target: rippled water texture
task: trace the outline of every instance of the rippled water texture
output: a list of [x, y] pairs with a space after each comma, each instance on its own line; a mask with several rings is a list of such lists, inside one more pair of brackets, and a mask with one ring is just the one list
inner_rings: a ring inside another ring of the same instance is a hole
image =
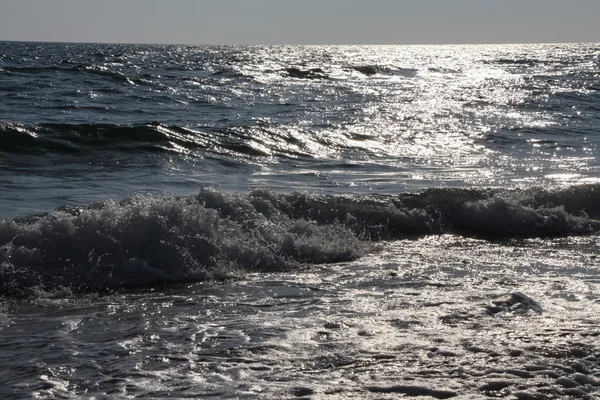
[[600, 45], [594, 44], [478, 46], [174, 46], [26, 43], [0, 42], [0, 398], [237, 398], [392, 399], [404, 397], [479, 399], [595, 399], [600, 397], [600, 177], [598, 147], [600, 140]]
[[123, 198], [137, 190], [190, 195], [201, 185], [238, 190], [254, 187], [282, 190], [303, 189], [333, 192], [396, 192], [442, 186], [518, 186], [598, 182], [599, 47], [595, 45], [405, 46], [243, 46], [239, 47], [7, 43], [0, 43], [0, 101], [2, 105], [0, 132], [3, 217], [42, 211], [66, 204], [82, 205], [110, 197]]
[[251, 274], [236, 282], [163, 287], [136, 292], [80, 296], [59, 293], [55, 297], [4, 303], [0, 312], [3, 321], [0, 336], [2, 352], [0, 375], [3, 396], [31, 395], [40, 398], [76, 398], [80, 396], [120, 398], [139, 397], [176, 398], [195, 397], [275, 399], [301, 397], [332, 399], [397, 398], [403, 395], [427, 398], [593, 399], [600, 394], [600, 327], [597, 317], [600, 310], [599, 265], [596, 258], [598, 237], [497, 244], [451, 236], [442, 236], [383, 244], [376, 253], [361, 261], [311, 269], [295, 273]]

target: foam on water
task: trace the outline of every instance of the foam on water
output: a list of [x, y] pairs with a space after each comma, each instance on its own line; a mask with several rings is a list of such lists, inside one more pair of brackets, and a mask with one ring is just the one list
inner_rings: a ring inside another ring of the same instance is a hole
[[92, 290], [173, 282], [197, 281], [237, 272], [290, 270], [302, 264], [319, 264], [353, 260], [359, 257], [372, 241], [397, 239], [433, 234], [456, 233], [467, 236], [495, 239], [566, 236], [590, 234], [600, 231], [598, 186], [584, 186], [555, 191], [537, 190], [517, 191], [485, 190], [430, 190], [417, 194], [404, 194], [396, 196], [314, 195], [305, 193], [279, 194], [259, 190], [246, 193], [228, 193], [204, 189], [196, 196], [178, 198], [143, 196], [94, 204], [86, 208], [65, 208], [46, 214], [20, 219], [11, 219], [0, 222], [0, 245], [1, 287], [3, 292], [10, 293], [37, 286], [47, 289], [66, 287], [76, 290]]
[[444, 398], [595, 399], [600, 391], [599, 261], [600, 199], [598, 44], [467, 46], [174, 46], [0, 42], [0, 276], [0, 398], [246, 397], [271, 399], [310, 397], [334, 399], [415, 397]]
[[1, 393], [8, 396], [51, 398], [106, 397], [202, 397], [274, 399], [309, 396], [326, 399], [396, 398], [400, 396], [427, 396], [435, 398], [469, 398], [498, 397], [524, 399], [580, 398], [594, 400], [600, 391], [600, 327], [596, 317], [600, 309], [597, 249], [598, 236], [519, 240], [508, 243], [444, 235], [381, 243], [377, 251], [359, 260], [294, 272], [253, 273], [223, 284], [208, 283], [160, 286], [102, 294], [56, 294], [0, 303], [3, 322], [0, 333], [3, 356], [0, 360]]

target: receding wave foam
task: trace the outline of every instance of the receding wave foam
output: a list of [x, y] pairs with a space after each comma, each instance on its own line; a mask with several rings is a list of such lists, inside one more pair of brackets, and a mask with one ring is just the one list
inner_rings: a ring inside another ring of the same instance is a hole
[[62, 287], [78, 290], [99, 290], [110, 288], [203, 280], [248, 271], [278, 271], [294, 269], [304, 264], [319, 264], [354, 260], [368, 250], [370, 241], [399, 239], [419, 235], [450, 233], [494, 239], [580, 235], [600, 231], [600, 186], [581, 186], [555, 191], [532, 189], [523, 191], [434, 189], [415, 194], [392, 196], [313, 195], [304, 193], [278, 194], [262, 190], [245, 193], [226, 193], [203, 189], [197, 196], [178, 198], [136, 196], [119, 202], [107, 201], [84, 208], [63, 208], [47, 214], [0, 222], [0, 292], [5, 293], [21, 293], [35, 287], [51, 290]]

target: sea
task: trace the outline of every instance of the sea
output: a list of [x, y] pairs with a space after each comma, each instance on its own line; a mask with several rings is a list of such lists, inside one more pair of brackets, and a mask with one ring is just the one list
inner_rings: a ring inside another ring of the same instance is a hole
[[600, 399], [600, 44], [452, 45], [420, 46], [217, 46], [0, 42], [0, 399], [129, 399], [133, 398], [314, 399], [484, 399]]

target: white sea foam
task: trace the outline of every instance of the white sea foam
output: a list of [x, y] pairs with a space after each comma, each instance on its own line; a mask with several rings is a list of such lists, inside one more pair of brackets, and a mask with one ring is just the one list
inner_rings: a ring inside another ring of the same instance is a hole
[[432, 190], [421, 193], [392, 196], [320, 196], [303, 193], [277, 194], [264, 190], [241, 193], [228, 193], [203, 189], [197, 196], [174, 198], [155, 196], [136, 196], [119, 202], [107, 201], [84, 209], [68, 208], [29, 218], [0, 222], [0, 256], [2, 291], [9, 292], [37, 286], [52, 289], [63, 286], [78, 290], [84, 290], [202, 280], [245, 271], [281, 271], [296, 268], [302, 264], [320, 264], [352, 260], [361, 256], [372, 241], [400, 239], [422, 235], [452, 233], [495, 240], [530, 237], [546, 237], [591, 234], [600, 230], [595, 185], [550, 192], [541, 189], [522, 192], [459, 190]]

